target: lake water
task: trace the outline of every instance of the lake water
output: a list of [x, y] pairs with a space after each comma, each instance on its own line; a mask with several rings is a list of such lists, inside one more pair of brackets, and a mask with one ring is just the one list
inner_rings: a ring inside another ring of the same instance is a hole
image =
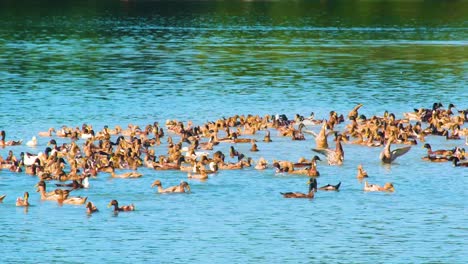
[[[330, 110], [345, 114], [358, 103], [363, 103], [360, 114], [381, 116], [386, 109], [399, 117], [415, 108], [432, 106], [433, 102], [452, 103], [459, 109], [468, 109], [467, 65], [468, 27], [468, 1], [97, 1], [0, 1], [0, 129], [7, 131], [7, 139], [27, 140], [50, 127], [92, 125], [98, 130], [107, 125], [163, 123], [168, 119], [191, 120], [198, 124], [237, 114], [270, 114], [283, 113], [291, 118], [297, 113], [326, 119]], [[98, 206], [100, 213], [87, 216], [83, 206], [60, 206], [51, 202], [41, 202], [34, 188], [37, 178], [0, 170], [0, 194], [8, 194], [0, 208], [1, 263], [7, 263], [240, 263], [465, 263], [467, 258], [468, 220], [466, 205], [467, 169], [453, 167], [448, 163], [430, 163], [420, 160], [426, 152], [419, 144], [392, 166], [383, 166], [377, 157], [381, 149], [344, 145], [346, 159], [343, 166], [329, 166], [324, 162], [319, 163], [319, 185], [342, 182], [341, 191], [336, 193], [319, 192], [313, 200], [284, 199], [278, 192], [307, 191], [306, 178], [274, 174], [274, 170], [257, 171], [253, 169], [222, 171], [205, 182], [191, 180], [192, 193], [183, 195], [159, 195], [149, 186], [157, 177], [167, 186], [176, 184], [187, 175], [177, 171], [157, 171], [141, 168], [142, 179], [112, 179], [104, 172], [91, 181], [92, 188], [74, 193], [86, 196]], [[273, 132], [273, 143], [258, 142], [260, 153], [250, 153], [246, 144], [235, 147], [252, 158], [297, 160], [301, 156], [311, 158], [315, 141], [306, 134], [306, 141], [292, 141]], [[368, 172], [372, 183], [394, 182], [396, 193], [365, 193], [356, 178], [356, 167], [360, 162]], [[105, 206], [113, 198], [124, 204], [135, 203], [137, 211], [115, 215]], [[49, 139], [40, 137], [38, 148], [19, 146], [0, 149], [0, 155], [5, 158], [9, 150], [35, 152], [43, 151]], [[464, 142], [427, 137], [434, 149], [463, 146]], [[27, 210], [15, 207], [14, 200], [25, 191], [30, 191], [32, 206]], [[214, 149], [228, 152], [229, 143]]]

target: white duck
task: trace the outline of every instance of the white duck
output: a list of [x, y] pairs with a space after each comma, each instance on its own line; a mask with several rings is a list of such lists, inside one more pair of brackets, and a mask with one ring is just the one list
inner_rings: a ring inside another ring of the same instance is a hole
[[37, 139], [34, 135], [31, 140], [30, 140], [25, 144], [28, 146], [33, 147], [37, 146]]

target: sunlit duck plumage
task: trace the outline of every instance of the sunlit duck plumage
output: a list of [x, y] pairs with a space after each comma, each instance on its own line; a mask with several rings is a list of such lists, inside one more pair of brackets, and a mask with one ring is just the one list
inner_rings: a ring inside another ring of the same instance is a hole
[[52, 126], [47, 132], [41, 131], [43, 132], [38, 132], [38, 135], [42, 137], [50, 137], [52, 136], [52, 132], [55, 132], [55, 130]]
[[443, 149], [433, 151], [430, 144], [427, 143], [423, 145], [423, 149], [424, 147], [425, 149], [426, 147], [428, 156], [430, 155], [434, 155], [449, 156], [453, 155], [454, 151], [452, 150], [441, 150]]
[[325, 122], [323, 122], [320, 132], [317, 134], [313, 134], [315, 138], [316, 144], [316, 149], [327, 149], [328, 147], [328, 143], [327, 136], [328, 138], [327, 127], [327, 123]]
[[354, 118], [355, 119], [357, 119], [358, 115], [358, 111], [363, 105], [364, 104], [359, 104], [357, 105], [349, 112], [348, 117], [350, 120]]
[[97, 207], [91, 202], [87, 202], [86, 206], [86, 210], [87, 214], [91, 214], [99, 211]]
[[114, 178], [138, 178], [143, 176], [144, 175], [135, 171], [129, 172], [128, 172], [121, 174], [116, 174], [115, 171], [112, 171], [111, 173], [111, 177]]
[[359, 163], [357, 170], [358, 168], [357, 178], [360, 179], [368, 177], [368, 173], [364, 170], [362, 165], [360, 164]]
[[263, 170], [267, 168], [268, 163], [262, 156], [257, 162], [255, 168], [255, 169], [259, 170]]
[[338, 184], [334, 185], [328, 184], [319, 188], [319, 190], [328, 191], [339, 191], [339, 190], [341, 183], [340, 181]]
[[380, 160], [384, 163], [390, 164], [391, 163], [399, 157], [407, 153], [411, 148], [411, 146], [408, 146], [391, 150], [390, 149], [393, 138], [389, 138], [384, 148], [380, 154]]
[[37, 139], [34, 135], [31, 140], [26, 143], [27, 146], [32, 147], [37, 146]]
[[341, 143], [342, 137], [341, 135], [336, 135], [335, 137], [336, 147], [334, 150], [330, 149], [311, 149], [316, 152], [317, 152], [326, 156], [329, 165], [342, 165], [344, 160], [344, 151]]
[[54, 191], [48, 192], [46, 192], [46, 186], [45, 181], [40, 180], [38, 184], [36, 184], [37, 190], [37, 192], [39, 192], [41, 196], [41, 200], [49, 200], [56, 201], [60, 198], [58, 194]]
[[311, 199], [314, 198], [314, 193], [317, 189], [317, 182], [315, 178], [309, 178], [311, 179], [307, 182], [309, 185], [309, 191], [307, 194], [298, 192], [293, 192], [281, 193], [281, 196], [282, 194], [284, 198], [307, 198]]
[[193, 179], [205, 180], [208, 179], [208, 174], [204, 171], [200, 171], [200, 173], [193, 173], [189, 172], [187, 175], [188, 178]]
[[163, 188], [160, 180], [155, 180], [151, 186], [152, 188], [157, 185], [158, 189], [158, 193], [179, 193], [190, 192], [190, 187], [188, 183], [184, 181], [180, 181], [182, 182], [178, 185], [172, 186], [167, 188]]
[[392, 183], [388, 182], [382, 187], [378, 185], [374, 184], [369, 184], [366, 180], [364, 186], [364, 191], [373, 192], [379, 191], [386, 192], [394, 192], [394, 187]]
[[28, 206], [30, 205], [28, 200], [29, 198], [29, 193], [27, 192], [25, 192], [23, 198], [19, 197], [17, 198], [16, 202], [16, 206]]
[[58, 196], [57, 202], [60, 204], [66, 204], [81, 205], [85, 203], [87, 199], [87, 197], [82, 197], [78, 196], [72, 197], [69, 196], [69, 191], [67, 190], [56, 189], [55, 192]]
[[108, 207], [114, 206], [114, 212], [130, 211], [134, 211], [135, 209], [135, 208], [134, 204], [121, 206], [120, 208], [118, 205], [118, 201], [116, 200], [112, 200], [108, 205]]

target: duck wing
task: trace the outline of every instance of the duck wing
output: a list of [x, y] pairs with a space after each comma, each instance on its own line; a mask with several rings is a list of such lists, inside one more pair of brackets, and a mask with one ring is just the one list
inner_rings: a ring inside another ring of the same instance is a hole
[[335, 155], [335, 151], [334, 151], [330, 149], [317, 149], [316, 148], [312, 149], [313, 151], [321, 154], [327, 157], [327, 158], [331, 156]]
[[341, 184], [341, 182], [340, 182], [336, 185], [334, 185], [328, 184], [319, 188], [320, 190], [333, 191], [338, 191]]
[[391, 160], [393, 161], [397, 158], [407, 153], [411, 148], [411, 146], [407, 146], [407, 147], [400, 148], [392, 150], [391, 153]]

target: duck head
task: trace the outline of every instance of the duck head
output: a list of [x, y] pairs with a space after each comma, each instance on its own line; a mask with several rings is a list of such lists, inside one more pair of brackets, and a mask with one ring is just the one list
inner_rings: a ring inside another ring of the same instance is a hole
[[160, 187], [162, 185], [160, 180], [156, 180], [152, 183], [151, 187], [152, 189], [155, 185], [156, 186]]

